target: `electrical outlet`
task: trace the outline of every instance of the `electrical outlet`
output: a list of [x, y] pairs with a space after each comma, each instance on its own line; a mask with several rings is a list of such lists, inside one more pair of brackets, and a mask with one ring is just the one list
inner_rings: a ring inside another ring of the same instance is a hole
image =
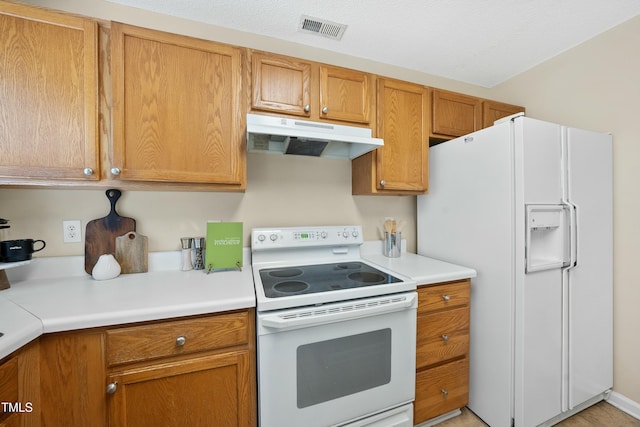
[[76, 243], [81, 242], [82, 238], [81, 225], [81, 220], [63, 220], [63, 239], [64, 243]]

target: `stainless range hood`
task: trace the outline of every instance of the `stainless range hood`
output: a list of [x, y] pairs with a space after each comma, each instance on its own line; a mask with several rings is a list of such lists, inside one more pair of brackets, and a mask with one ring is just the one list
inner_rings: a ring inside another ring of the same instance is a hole
[[251, 152], [273, 152], [288, 154], [335, 158], [347, 158], [352, 159], [382, 146], [384, 140], [371, 137], [371, 129], [357, 127], [315, 122], [297, 119], [251, 114], [247, 114], [247, 149]]

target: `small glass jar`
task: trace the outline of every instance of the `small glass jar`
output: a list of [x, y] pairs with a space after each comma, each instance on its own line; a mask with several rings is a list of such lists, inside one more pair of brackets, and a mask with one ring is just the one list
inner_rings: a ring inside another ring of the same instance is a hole
[[194, 270], [204, 270], [205, 266], [204, 265], [204, 259], [205, 237], [197, 237], [193, 239], [194, 243], [195, 256], [194, 259]]
[[182, 271], [188, 271], [193, 269], [192, 258], [192, 246], [193, 238], [187, 237], [183, 237], [181, 240], [182, 251], [181, 252], [182, 259], [181, 268]]

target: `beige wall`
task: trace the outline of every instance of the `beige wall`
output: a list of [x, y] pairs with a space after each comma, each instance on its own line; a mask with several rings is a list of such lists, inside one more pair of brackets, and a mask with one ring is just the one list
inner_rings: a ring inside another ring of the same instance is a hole
[[[640, 312], [635, 307], [640, 300], [640, 291], [632, 270], [637, 258], [640, 227], [634, 220], [640, 204], [635, 163], [640, 146], [633, 135], [640, 135], [640, 121], [635, 103], [640, 97], [640, 81], [637, 76], [640, 65], [636, 44], [640, 38], [640, 17], [623, 25], [493, 89], [482, 88], [417, 72], [275, 40], [137, 10], [98, 0], [30, 0], [30, 2], [108, 20], [118, 21], [365, 70], [378, 74], [526, 106], [529, 116], [595, 130], [610, 131], [614, 133], [615, 305], [615, 373], [614, 390], [640, 403], [640, 343], [634, 330], [640, 322]], [[180, 236], [203, 234], [207, 219], [244, 221], [245, 235], [252, 226], [363, 223], [366, 240], [376, 239], [385, 216], [393, 216], [406, 222], [405, 231], [409, 250], [415, 250], [415, 197], [351, 196], [350, 161], [271, 156], [267, 154], [252, 154], [248, 156], [247, 190], [245, 194], [154, 192], [126, 192], [119, 203], [119, 214], [137, 219], [139, 232], [149, 236], [150, 251], [177, 249]], [[106, 215], [109, 206], [102, 190], [0, 189], [0, 216], [11, 219], [12, 229], [0, 232], [0, 238], [32, 237], [45, 239], [49, 245], [42, 255], [55, 256], [83, 253], [83, 244], [62, 244], [62, 219], [79, 219], [84, 222]]]
[[598, 131], [607, 131], [613, 133], [614, 191], [614, 391], [640, 403], [640, 341], [638, 333], [640, 322], [640, 283], [635, 270], [640, 258], [640, 223], [637, 216], [640, 211], [640, 169], [637, 164], [640, 157], [640, 109], [637, 104], [640, 99], [640, 16], [629, 21], [495, 88], [495, 95], [526, 106], [528, 116]]
[[[404, 223], [403, 235], [407, 240], [407, 250], [416, 251], [415, 197], [351, 196], [351, 165], [349, 161], [304, 158], [297, 156], [280, 157], [266, 154], [249, 154], [247, 168], [247, 191], [243, 194], [213, 193], [184, 193], [153, 191], [126, 192], [118, 203], [118, 213], [137, 219], [138, 231], [149, 236], [149, 250], [154, 251], [178, 249], [180, 236], [204, 234], [206, 221], [212, 219], [244, 221], [245, 245], [249, 245], [250, 227], [323, 224], [330, 225], [363, 224], [365, 240], [378, 239], [384, 218], [391, 216]], [[371, 72], [381, 75], [486, 97], [490, 90], [409, 70], [282, 41], [140, 10], [100, 0], [25, 0], [25, 2], [109, 21], [117, 21], [252, 48], [265, 50]], [[0, 231], [0, 239], [23, 237], [37, 237], [47, 241], [47, 248], [41, 256], [79, 255], [84, 253], [84, 244], [62, 243], [62, 219], [81, 219], [83, 228], [88, 221], [107, 215], [109, 207], [103, 190], [20, 190], [0, 188], [0, 217], [11, 219], [12, 229]]]

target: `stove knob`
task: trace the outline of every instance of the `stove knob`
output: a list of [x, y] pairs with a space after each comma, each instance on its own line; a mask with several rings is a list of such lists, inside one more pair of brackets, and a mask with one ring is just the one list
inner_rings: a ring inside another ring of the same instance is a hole
[[261, 234], [259, 234], [258, 237], [258, 241], [263, 242], [264, 242], [266, 238], [265, 235]]
[[348, 238], [349, 236], [349, 235], [348, 231], [345, 230], [342, 234], [344, 238]]
[[270, 236], [270, 240], [274, 242], [277, 240], [278, 236], [275, 234], [271, 234]]
[[324, 232], [321, 232], [321, 237], [322, 239], [326, 239], [328, 237], [328, 233], [326, 231], [322, 231]]
[[352, 235], [355, 238], [357, 238], [359, 234], [357, 230], [353, 230]]

